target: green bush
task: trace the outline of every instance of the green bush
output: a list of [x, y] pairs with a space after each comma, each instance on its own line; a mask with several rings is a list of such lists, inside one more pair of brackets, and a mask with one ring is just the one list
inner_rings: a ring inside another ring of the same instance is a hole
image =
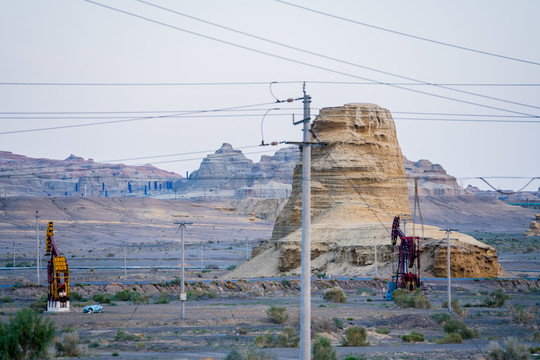
[[288, 321], [289, 316], [285, 307], [276, 307], [278, 306], [271, 305], [271, 306], [267, 311], [267, 316], [268, 320], [274, 323], [279, 324], [283, 324]]
[[402, 336], [402, 340], [408, 342], [423, 342], [424, 340], [424, 335], [418, 332], [413, 330], [410, 334]]
[[114, 296], [114, 300], [119, 301], [129, 301], [133, 293], [131, 290], [127, 289], [126, 290], [118, 291]]
[[79, 344], [79, 339], [77, 333], [65, 333], [60, 340], [55, 343], [55, 347], [58, 354], [65, 357], [79, 357], [81, 354], [81, 350]]
[[134, 291], [130, 297], [130, 300], [135, 304], [149, 304], [150, 298], [149, 300], [149, 295], [145, 294], [146, 295], [141, 295], [139, 292], [135, 291]]
[[3, 296], [5, 297], [0, 297], [0, 303], [8, 303], [13, 301], [13, 299], [12, 298], [8, 296]]
[[489, 307], [495, 307], [499, 308], [503, 306], [506, 300], [510, 299], [510, 296], [504, 293], [502, 289], [497, 289], [497, 290], [489, 294], [488, 297], [484, 298], [483, 303], [484, 306]]
[[110, 295], [101, 293], [100, 293], [92, 296], [92, 300], [99, 303], [109, 303], [111, 302], [111, 298]]
[[37, 312], [42, 313], [47, 309], [47, 295], [43, 295], [37, 300], [33, 302], [29, 305], [30, 309], [31, 309]]
[[438, 322], [440, 324], [449, 320], [450, 320], [451, 317], [449, 313], [437, 313], [432, 315], [431, 314], [431, 318]]
[[6, 360], [35, 359], [44, 356], [48, 347], [54, 338], [56, 330], [55, 324], [49, 319], [43, 319], [42, 315], [30, 309], [25, 308], [18, 311], [15, 316], [10, 319], [9, 324], [0, 323], [0, 350], [1, 358]]
[[370, 343], [366, 342], [367, 332], [365, 327], [355, 326], [347, 328], [345, 333], [345, 337], [342, 341], [342, 346], [366, 346]]
[[504, 360], [508, 359], [515, 360], [524, 360], [529, 358], [529, 354], [528, 347], [521, 343], [520, 343], [518, 339], [514, 337], [509, 337], [504, 343], [504, 350], [498, 342], [491, 342], [489, 348], [488, 356], [488, 360]]
[[291, 348], [298, 347], [300, 339], [296, 332], [294, 328], [290, 327], [285, 327], [282, 333], [276, 335], [269, 333], [265, 335], [259, 335], [254, 338], [255, 344], [260, 348], [271, 348], [276, 347], [287, 348]]
[[478, 336], [478, 331], [475, 329], [470, 329], [467, 325], [460, 321], [454, 319], [450, 319], [442, 324], [443, 328], [446, 333], [459, 333], [463, 339], [470, 339], [474, 338]]
[[404, 289], [397, 289], [392, 292], [393, 301], [396, 305], [401, 308], [420, 308], [425, 309], [431, 307], [430, 301], [426, 298], [421, 290], [417, 290], [413, 292], [409, 292]]
[[385, 328], [377, 328], [375, 331], [376, 333], [381, 334], [388, 335], [390, 332], [390, 330]]
[[156, 301], [156, 304], [168, 304], [170, 301], [170, 297], [168, 292], [166, 291], [164, 291], [160, 293]]
[[442, 338], [435, 340], [436, 344], [445, 344], [458, 343], [462, 343], [462, 338], [459, 332], [453, 332], [452, 333], [448, 333]]
[[300, 338], [293, 327], [285, 327], [282, 333], [278, 335], [277, 343], [279, 347], [285, 347], [283, 348], [290, 347], [295, 348], [299, 346]]
[[313, 342], [312, 347], [312, 360], [337, 360], [336, 350], [332, 347], [330, 339], [327, 338], [321, 335], [317, 335], [317, 336]]
[[[452, 310], [460, 316], [462, 317], [466, 317], [468, 313], [467, 309], [463, 309], [459, 300], [456, 299], [452, 299], [451, 302], [451, 306]], [[448, 302], [446, 301], [442, 304], [441, 308], [446, 309], [448, 306]], [[468, 305], [467, 303], [466, 306]]]
[[187, 300], [190, 301], [195, 301], [207, 299], [213, 299], [217, 297], [218, 296], [216, 291], [214, 290], [206, 290], [199, 288], [194, 288], [196, 289], [189, 290], [186, 294]]
[[83, 300], [83, 296], [77, 292], [73, 291], [71, 291], [69, 295], [70, 299], [70, 300], [75, 301], [81, 301]]
[[116, 341], [138, 341], [142, 340], [143, 336], [140, 334], [131, 334], [123, 330], [118, 330], [116, 335], [115, 338]]
[[337, 286], [332, 288], [331, 288], [324, 291], [323, 295], [323, 299], [330, 302], [341, 303], [345, 303], [347, 299], [347, 297], [345, 293], [341, 287]]

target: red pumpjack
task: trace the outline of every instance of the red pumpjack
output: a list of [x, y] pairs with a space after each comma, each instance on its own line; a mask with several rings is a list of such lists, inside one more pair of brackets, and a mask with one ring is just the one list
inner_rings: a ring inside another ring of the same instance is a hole
[[394, 219], [391, 234], [392, 246], [396, 246], [398, 237], [400, 239], [398, 265], [395, 274], [393, 274], [392, 281], [388, 283], [386, 298], [388, 300], [392, 300], [392, 292], [397, 289], [405, 289], [409, 291], [414, 291], [421, 287], [420, 278], [420, 268], [419, 245], [419, 236], [407, 237], [400, 228], [400, 217], [396, 216]]

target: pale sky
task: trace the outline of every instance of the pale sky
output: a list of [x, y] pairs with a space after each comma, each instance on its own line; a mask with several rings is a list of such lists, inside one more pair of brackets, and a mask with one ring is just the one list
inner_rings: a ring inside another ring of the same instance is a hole
[[[302, 96], [302, 81], [307, 81], [307, 91], [312, 97], [312, 116], [321, 108], [355, 102], [375, 103], [393, 112], [402, 153], [411, 160], [428, 159], [443, 166], [451, 174], [459, 178], [482, 177], [540, 177], [540, 118], [540, 85], [540, 68], [540, 1], [520, 1], [357, 1], [286, 0], [293, 4], [378, 27], [529, 62], [501, 58], [416, 39], [312, 12], [273, 0], [223, 0], [173, 1], [99, 0], [95, 1], [138, 16], [129, 15], [82, 0], [20, 0], [0, 2], [0, 150], [36, 157], [63, 159], [73, 154], [98, 161], [142, 158], [121, 163], [130, 164], [153, 163], [158, 167], [183, 174], [197, 169], [201, 158], [228, 142], [258, 162], [262, 150], [270, 154], [277, 148], [255, 147], [261, 143], [261, 121], [266, 110], [271, 109], [264, 121], [264, 141], [300, 141], [301, 128], [292, 124], [291, 113], [300, 119], [302, 102], [275, 104], [268, 85], [273, 81], [272, 92], [280, 99]], [[91, 126], [6, 134], [13, 131], [176, 114], [184, 112], [223, 109], [243, 106], [242, 111], [191, 114], [199, 117], [166, 117]], [[491, 179], [499, 188], [519, 188], [530, 179]], [[229, 28], [311, 52], [307, 54], [222, 28]], [[422, 84], [415, 80], [437, 84], [507, 101], [495, 100]], [[531, 121], [527, 122], [444, 122], [440, 119]], [[530, 86], [466, 86], [462, 84], [526, 84]], [[218, 27], [171, 12], [177, 12], [222, 26]], [[407, 83], [399, 88], [372, 82]], [[414, 92], [403, 88], [460, 100], [461, 102]], [[464, 180], [464, 184], [482, 185], [478, 180]], [[384, 74], [363, 68], [368, 67], [403, 77]], [[347, 65], [312, 53], [345, 61]], [[540, 188], [538, 179], [528, 189]], [[172, 154], [187, 154], [168, 157], [152, 157]]]

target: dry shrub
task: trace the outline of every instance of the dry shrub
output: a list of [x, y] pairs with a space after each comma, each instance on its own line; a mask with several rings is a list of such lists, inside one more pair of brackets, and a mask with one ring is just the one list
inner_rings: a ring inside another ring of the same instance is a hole
[[345, 337], [342, 341], [343, 346], [365, 346], [369, 345], [369, 342], [366, 342], [367, 332], [365, 327], [355, 326], [347, 328], [345, 333]]
[[510, 299], [510, 296], [504, 293], [502, 289], [497, 289], [497, 290], [489, 294], [488, 297], [484, 298], [483, 303], [484, 307], [498, 307], [498, 308], [502, 307], [507, 299]]
[[534, 321], [538, 312], [538, 307], [532, 306], [526, 307], [522, 305], [510, 305], [508, 308], [512, 320], [521, 326], [527, 327], [530, 326], [535, 327]]
[[59, 354], [66, 357], [79, 357], [81, 354], [81, 350], [79, 346], [79, 339], [77, 333], [64, 333], [59, 341], [55, 343], [55, 347], [58, 353]]
[[271, 305], [270, 309], [267, 310], [267, 316], [268, 320], [274, 323], [279, 324], [283, 324], [288, 321], [289, 316], [285, 307], [279, 307], [272, 305]]
[[323, 295], [323, 299], [330, 302], [341, 303], [345, 303], [347, 299], [347, 297], [345, 293], [341, 287], [337, 286], [332, 288], [331, 288], [324, 291]]
[[248, 347], [249, 348], [238, 349], [234, 349], [229, 352], [224, 360], [273, 360], [277, 358], [274, 355]]
[[498, 342], [491, 342], [489, 348], [488, 356], [488, 360], [524, 360], [529, 358], [529, 351], [528, 347], [521, 343], [520, 343], [518, 339], [514, 337], [511, 337], [506, 339], [504, 343], [504, 350]]

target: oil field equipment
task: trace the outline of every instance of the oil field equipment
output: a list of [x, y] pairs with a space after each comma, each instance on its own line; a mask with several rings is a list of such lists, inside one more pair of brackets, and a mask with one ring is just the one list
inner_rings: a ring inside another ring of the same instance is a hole
[[397, 268], [392, 275], [392, 281], [387, 283], [387, 287], [386, 300], [392, 300], [392, 292], [398, 288], [413, 291], [421, 287], [420, 276], [419, 238], [418, 236], [407, 237], [400, 228], [400, 217], [396, 216], [394, 219], [391, 234], [392, 247], [396, 246], [398, 237], [400, 240], [397, 263], [398, 261]]
[[50, 256], [47, 267], [49, 289], [47, 305], [47, 312], [64, 312], [69, 311], [70, 306], [69, 295], [69, 270], [67, 262], [64, 256], [60, 256], [53, 238], [53, 222], [49, 222], [48, 225], [46, 235], [46, 251], [45, 256]]

